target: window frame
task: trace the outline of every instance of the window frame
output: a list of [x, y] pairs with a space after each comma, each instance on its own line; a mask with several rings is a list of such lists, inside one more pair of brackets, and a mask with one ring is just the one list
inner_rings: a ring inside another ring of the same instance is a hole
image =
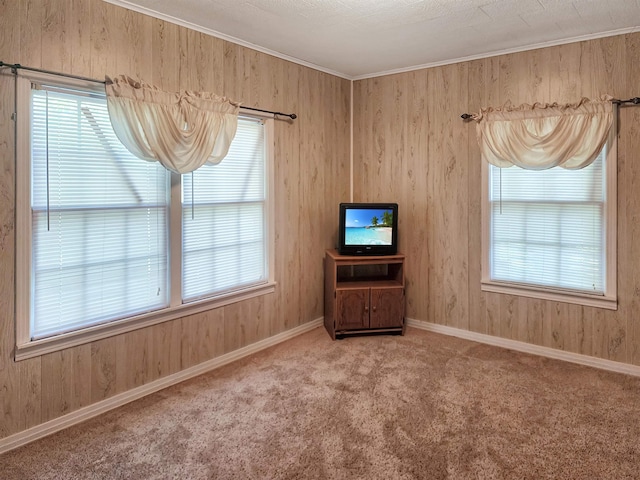
[[606, 145], [606, 153], [604, 170], [605, 180], [605, 210], [603, 222], [605, 245], [605, 289], [604, 294], [592, 294], [565, 289], [539, 286], [528, 284], [494, 280], [491, 279], [490, 251], [491, 245], [491, 207], [489, 199], [489, 164], [482, 158], [481, 163], [481, 180], [482, 184], [481, 221], [482, 225], [481, 240], [481, 291], [513, 295], [601, 308], [617, 311], [617, 131], [615, 116]]
[[181, 286], [182, 232], [181, 175], [170, 173], [170, 194], [168, 228], [169, 249], [168, 280], [170, 287], [169, 306], [161, 309], [33, 341], [30, 336], [31, 268], [32, 234], [30, 206], [31, 184], [31, 125], [31, 82], [42, 82], [67, 87], [97, 91], [102, 88], [100, 83], [36, 72], [20, 72], [17, 76], [16, 105], [16, 213], [16, 251], [15, 274], [16, 304], [15, 315], [16, 332], [14, 357], [16, 361], [30, 358], [99, 340], [223, 306], [274, 292], [276, 284], [274, 273], [275, 231], [273, 225], [275, 214], [274, 197], [274, 115], [240, 109], [240, 115], [260, 120], [264, 125], [265, 159], [265, 229], [267, 276], [264, 282], [217, 295], [183, 303]]

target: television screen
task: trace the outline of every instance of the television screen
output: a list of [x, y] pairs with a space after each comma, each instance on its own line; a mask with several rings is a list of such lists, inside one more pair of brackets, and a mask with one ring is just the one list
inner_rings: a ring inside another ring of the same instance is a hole
[[398, 206], [394, 203], [342, 203], [340, 207], [339, 238], [339, 253], [346, 255], [381, 255], [397, 253], [397, 226]]

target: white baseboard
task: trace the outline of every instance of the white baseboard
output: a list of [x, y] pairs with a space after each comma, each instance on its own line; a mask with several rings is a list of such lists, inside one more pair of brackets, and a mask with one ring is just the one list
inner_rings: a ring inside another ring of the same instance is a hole
[[[313, 321], [197, 365], [131, 390], [127, 391], [13, 435], [0, 439], [0, 454], [4, 453], [119, 407], [153, 393], [215, 369], [285, 341], [323, 325], [323, 317]], [[619, 373], [640, 377], [640, 366], [633, 365], [559, 350], [479, 333], [407, 318], [407, 326], [424, 330], [522, 352], [570, 362]]]
[[0, 439], [0, 454], [4, 453], [94, 417], [168, 387], [205, 373], [237, 360], [285, 341], [323, 325], [322, 317], [234, 351], [149, 383], [106, 399], [10, 436]]
[[537, 355], [601, 369], [614, 372], [640, 377], [640, 366], [613, 361], [536, 345], [456, 328], [431, 323], [413, 319], [407, 319], [407, 326], [445, 335], [452, 336], [526, 353]]

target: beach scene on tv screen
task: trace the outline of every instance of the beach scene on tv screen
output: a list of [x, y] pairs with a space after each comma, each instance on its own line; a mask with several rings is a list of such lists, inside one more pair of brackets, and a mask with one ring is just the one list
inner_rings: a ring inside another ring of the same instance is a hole
[[345, 245], [392, 245], [392, 235], [393, 215], [391, 210], [379, 209], [347, 209], [345, 212]]

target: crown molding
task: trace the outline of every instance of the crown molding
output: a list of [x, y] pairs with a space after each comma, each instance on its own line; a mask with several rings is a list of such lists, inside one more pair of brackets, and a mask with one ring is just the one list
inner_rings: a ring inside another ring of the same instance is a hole
[[394, 69], [381, 71], [358, 75], [352, 75], [334, 70], [284, 54], [202, 26], [156, 11], [150, 8], [140, 6], [132, 3], [127, 0], [102, 0], [108, 3], [115, 5], [209, 35], [254, 50], [303, 66], [351, 81], [362, 80], [442, 66], [482, 59], [503, 55], [528, 51], [543, 48], [632, 33], [640, 31], [640, 26], [631, 27], [593, 34], [579, 36], [558, 40], [538, 43], [521, 47], [497, 50], [478, 54]]
[[521, 47], [500, 50], [435, 62], [428, 63], [412, 66], [349, 77], [349, 79], [354, 81], [379, 77], [436, 67], [477, 60], [503, 55], [517, 53], [544, 48], [574, 43], [602, 38], [640, 32], [640, 26], [626, 28], [593, 34], [578, 36], [565, 39], [538, 43]]

